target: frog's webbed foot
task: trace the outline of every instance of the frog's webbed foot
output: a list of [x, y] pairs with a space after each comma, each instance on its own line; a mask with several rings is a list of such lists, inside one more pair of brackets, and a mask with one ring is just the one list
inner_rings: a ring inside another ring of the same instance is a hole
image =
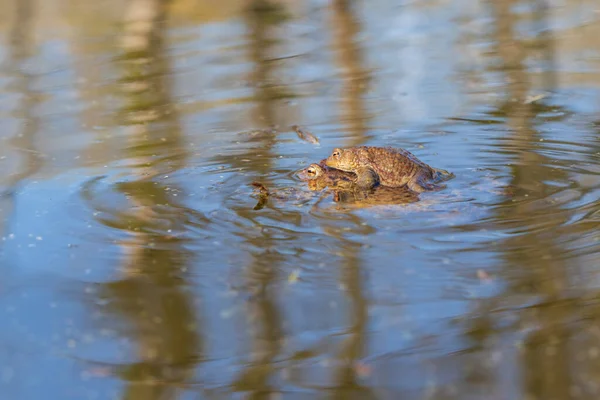
[[361, 168], [355, 171], [357, 178], [355, 183], [357, 187], [363, 190], [368, 190], [374, 187], [379, 184], [379, 178], [377, 174], [373, 170], [369, 168]]
[[433, 176], [434, 182], [438, 183], [440, 182], [449, 180], [455, 177], [455, 174], [446, 170], [437, 168], [432, 168], [433, 172]]
[[420, 193], [428, 191], [439, 191], [445, 189], [446, 185], [432, 183], [428, 181], [422, 177], [418, 177], [418, 178], [410, 180], [407, 185], [409, 189], [415, 192]]

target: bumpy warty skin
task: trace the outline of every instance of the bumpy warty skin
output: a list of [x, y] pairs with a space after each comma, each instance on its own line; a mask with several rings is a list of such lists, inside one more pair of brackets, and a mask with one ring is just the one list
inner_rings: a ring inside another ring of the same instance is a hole
[[356, 174], [351, 172], [343, 171], [326, 166], [322, 160], [322, 164], [313, 163], [303, 170], [298, 174], [301, 179], [309, 182], [309, 187], [313, 190], [320, 190], [325, 187], [338, 188], [342, 188], [351, 187], [356, 178]]
[[[381, 185], [392, 187], [399, 187], [405, 185], [419, 174], [419, 177], [432, 179], [435, 174], [435, 170], [421, 161], [415, 156], [407, 150], [388, 147], [381, 147], [361, 146], [344, 149], [335, 149], [331, 156], [327, 158], [326, 164], [330, 167], [346, 171], [355, 172], [365, 168], [372, 170], [377, 174]], [[337, 151], [340, 156], [335, 156]]]
[[313, 163], [301, 171], [299, 175], [302, 180], [307, 181], [310, 190], [322, 190], [328, 187], [335, 190], [335, 194], [334, 198], [336, 202], [348, 203], [352, 203], [359, 206], [366, 206], [384, 204], [405, 204], [415, 202], [419, 200], [419, 194], [406, 187], [392, 187], [380, 186], [367, 193], [356, 192], [354, 182], [357, 176], [353, 173], [339, 170], [319, 164]]

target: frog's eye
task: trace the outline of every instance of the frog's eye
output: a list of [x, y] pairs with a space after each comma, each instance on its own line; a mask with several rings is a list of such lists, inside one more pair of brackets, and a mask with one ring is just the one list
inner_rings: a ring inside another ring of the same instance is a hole
[[341, 150], [339, 149], [334, 149], [333, 153], [332, 154], [333, 157], [338, 158], [339, 158], [341, 154]]
[[309, 167], [307, 171], [308, 174], [311, 175], [316, 175], [316, 169], [313, 167]]

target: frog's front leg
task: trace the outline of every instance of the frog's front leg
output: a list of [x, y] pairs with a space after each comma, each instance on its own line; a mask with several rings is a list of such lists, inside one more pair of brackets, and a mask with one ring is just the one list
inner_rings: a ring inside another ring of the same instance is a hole
[[355, 171], [357, 176], [356, 185], [361, 189], [370, 189], [374, 187], [379, 184], [379, 178], [377, 174], [373, 170], [369, 168], [360, 168]]

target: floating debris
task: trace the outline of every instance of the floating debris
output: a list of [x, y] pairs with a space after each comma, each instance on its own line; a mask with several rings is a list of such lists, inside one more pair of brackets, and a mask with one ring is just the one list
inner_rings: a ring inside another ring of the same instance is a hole
[[268, 196], [261, 196], [258, 201], [253, 210], [259, 210], [264, 208], [267, 203]]
[[265, 185], [259, 182], [255, 181], [251, 183], [251, 185], [259, 190], [259, 198], [257, 203], [253, 209], [255, 210], [259, 210], [263, 208], [264, 208], [267, 203], [269, 194], [269, 192]]
[[533, 96], [528, 96], [526, 100], [525, 99], [524, 104], [530, 104], [543, 99], [549, 96], [548, 94], [541, 94]]
[[269, 192], [265, 185], [259, 182], [255, 181], [251, 183], [252, 186], [258, 189], [259, 189], [260, 194], [269, 195]]
[[297, 134], [299, 138], [310, 143], [315, 144], [319, 144], [319, 139], [309, 132], [300, 128], [298, 125], [293, 125], [292, 128]]

